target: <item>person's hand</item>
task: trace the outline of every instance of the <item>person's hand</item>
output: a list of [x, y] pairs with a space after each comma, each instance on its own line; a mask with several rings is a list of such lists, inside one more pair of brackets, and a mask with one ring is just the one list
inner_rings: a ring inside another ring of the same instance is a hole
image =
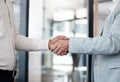
[[52, 52], [58, 55], [62, 56], [67, 54], [68, 53], [69, 43], [69, 38], [67, 39], [58, 40], [54, 45], [56, 48], [52, 50]]
[[52, 39], [49, 39], [49, 43], [48, 44], [49, 50], [53, 51], [57, 46], [55, 44], [57, 41], [62, 40], [67, 40], [68, 38], [64, 36], [57, 36]]

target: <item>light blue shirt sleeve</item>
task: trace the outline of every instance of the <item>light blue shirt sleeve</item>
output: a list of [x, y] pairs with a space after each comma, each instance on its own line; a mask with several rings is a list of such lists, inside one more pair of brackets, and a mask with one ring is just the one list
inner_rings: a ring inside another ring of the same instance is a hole
[[114, 15], [115, 19], [111, 25], [112, 26], [108, 25], [112, 22], [107, 22], [105, 26], [105, 31], [103, 31], [103, 35], [101, 36], [100, 36], [93, 38], [81, 38], [71, 37], [69, 41], [69, 52], [72, 53], [77, 53], [86, 54], [101, 55], [114, 55], [120, 53], [120, 13], [116, 13], [118, 14], [115, 16]]

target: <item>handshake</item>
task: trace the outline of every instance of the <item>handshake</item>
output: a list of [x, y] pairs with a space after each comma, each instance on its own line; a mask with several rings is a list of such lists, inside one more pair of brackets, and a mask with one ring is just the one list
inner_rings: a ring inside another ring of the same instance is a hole
[[67, 54], [68, 53], [69, 43], [69, 38], [64, 36], [58, 36], [52, 39], [50, 39], [48, 44], [49, 50], [50, 50], [55, 54], [62, 56]]

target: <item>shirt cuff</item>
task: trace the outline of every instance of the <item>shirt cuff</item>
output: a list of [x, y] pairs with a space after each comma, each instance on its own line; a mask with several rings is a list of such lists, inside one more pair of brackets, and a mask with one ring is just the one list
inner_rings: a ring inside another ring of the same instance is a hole
[[45, 41], [45, 47], [48, 51], [49, 50], [48, 43], [49, 45], [49, 39]]

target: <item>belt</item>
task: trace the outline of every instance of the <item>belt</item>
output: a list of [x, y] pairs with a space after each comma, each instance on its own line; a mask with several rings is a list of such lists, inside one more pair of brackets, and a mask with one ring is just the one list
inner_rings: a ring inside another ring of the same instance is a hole
[[14, 77], [16, 75], [16, 71], [3, 70], [0, 69], [0, 77]]

